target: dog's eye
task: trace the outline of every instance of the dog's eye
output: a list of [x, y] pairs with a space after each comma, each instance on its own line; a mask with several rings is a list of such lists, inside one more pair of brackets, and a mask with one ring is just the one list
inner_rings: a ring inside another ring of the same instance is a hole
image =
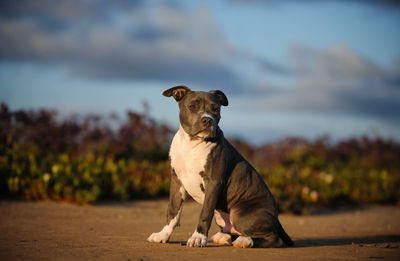
[[196, 110], [196, 106], [197, 108], [196, 104], [190, 104], [189, 107], [189, 109], [193, 111], [194, 110]]
[[220, 107], [218, 106], [214, 106], [213, 108], [212, 106], [212, 110], [214, 113], [218, 113], [220, 111]]

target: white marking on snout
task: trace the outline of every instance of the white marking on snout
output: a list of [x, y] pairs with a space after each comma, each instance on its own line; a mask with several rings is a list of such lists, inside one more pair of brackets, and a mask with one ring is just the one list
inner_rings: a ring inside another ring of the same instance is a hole
[[199, 203], [202, 204], [204, 200], [204, 193], [201, 189], [201, 184], [205, 187], [204, 179], [200, 176], [200, 172], [204, 171], [207, 160], [209, 154], [216, 144], [202, 140], [196, 139], [192, 139], [181, 126], [173, 139], [170, 150], [171, 165], [177, 175], [178, 178], [181, 182], [184, 188], [193, 199]]
[[[210, 118], [212, 121], [212, 133], [214, 137], [216, 134], [217, 126], [217, 122], [214, 116], [215, 115], [209, 114], [211, 113], [204, 112], [200, 117], [200, 119], [205, 118], [203, 117]], [[206, 134], [202, 132], [198, 134], [199, 137], [206, 138]]]
[[211, 118], [213, 123], [213, 126], [216, 127], [215, 124], [216, 126], [216, 120], [214, 116], [215, 115], [213, 115], [209, 113], [206, 112], [202, 114], [201, 117], [201, 118], [206, 117]]

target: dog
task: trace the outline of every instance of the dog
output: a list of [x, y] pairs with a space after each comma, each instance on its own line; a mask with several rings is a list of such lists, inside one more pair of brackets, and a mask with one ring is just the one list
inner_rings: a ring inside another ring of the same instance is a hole
[[208, 233], [213, 217], [221, 230], [211, 238], [215, 244], [230, 245], [237, 247], [274, 247], [293, 246], [294, 244], [279, 222], [277, 205], [274, 198], [262, 178], [244, 157], [227, 141], [218, 125], [221, 118], [220, 113], [221, 106], [228, 106], [228, 100], [225, 94], [219, 90], [205, 92], [192, 90], [185, 86], [176, 86], [162, 92], [164, 96], [174, 98], [179, 106], [180, 127], [172, 141], [169, 154], [171, 165], [171, 177], [169, 201], [166, 224], [160, 232], [152, 233], [146, 241], [167, 243], [174, 229], [179, 223], [184, 201], [188, 193], [197, 202], [202, 205], [197, 227], [186, 243], [188, 247], [206, 247], [208, 240]]

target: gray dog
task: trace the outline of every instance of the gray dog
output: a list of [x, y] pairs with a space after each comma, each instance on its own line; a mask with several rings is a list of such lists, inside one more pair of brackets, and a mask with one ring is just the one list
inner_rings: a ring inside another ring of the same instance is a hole
[[[273, 247], [292, 246], [294, 243], [286, 233], [279, 222], [277, 206], [271, 193], [261, 177], [256, 171], [235, 149], [225, 138], [218, 125], [220, 118], [220, 106], [228, 106], [228, 100], [224, 93], [218, 90], [209, 92], [193, 91], [185, 86], [176, 86], [163, 92], [164, 96], [169, 97], [173, 96], [178, 103], [180, 111], [180, 127], [173, 139], [170, 150], [171, 170], [171, 179], [169, 203], [167, 214], [167, 223], [160, 232], [151, 234], [147, 241], [152, 242], [160, 242], [164, 243], [168, 241], [174, 229], [179, 223], [182, 207], [187, 193], [196, 201], [202, 205], [197, 228], [187, 242], [187, 246], [194, 247], [206, 246], [208, 233], [213, 216], [221, 230], [211, 238], [214, 243], [232, 245], [238, 247]], [[232, 244], [232, 237], [236, 238]]]

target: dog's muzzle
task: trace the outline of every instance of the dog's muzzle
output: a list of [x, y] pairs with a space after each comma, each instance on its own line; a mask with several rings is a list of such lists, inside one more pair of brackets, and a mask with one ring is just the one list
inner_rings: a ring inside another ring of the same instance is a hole
[[200, 130], [197, 134], [196, 136], [203, 139], [210, 139], [215, 138], [216, 134], [216, 123], [215, 119], [211, 116], [207, 115], [203, 115], [200, 120]]
[[201, 119], [201, 124], [203, 128], [210, 128], [214, 126], [214, 121], [211, 117], [207, 116], [203, 116]]

